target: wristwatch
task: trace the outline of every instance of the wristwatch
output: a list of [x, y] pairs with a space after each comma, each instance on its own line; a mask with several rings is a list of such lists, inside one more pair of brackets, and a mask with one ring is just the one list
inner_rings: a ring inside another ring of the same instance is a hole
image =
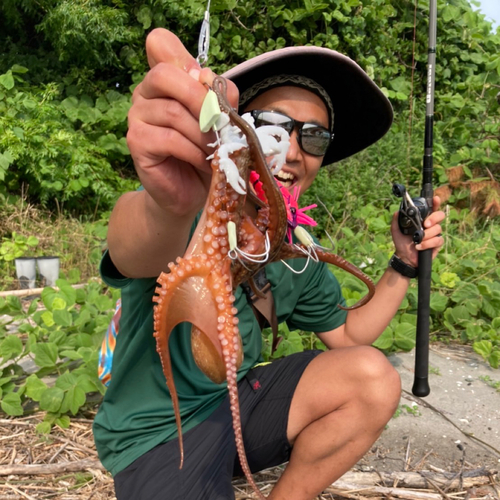
[[389, 266], [402, 275], [409, 278], [416, 278], [418, 275], [418, 269], [411, 266], [407, 264], [394, 254], [389, 261]]

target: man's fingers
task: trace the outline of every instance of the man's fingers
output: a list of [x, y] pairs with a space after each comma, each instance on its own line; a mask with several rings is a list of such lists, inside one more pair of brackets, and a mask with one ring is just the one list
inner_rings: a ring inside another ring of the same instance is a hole
[[134, 93], [134, 104], [140, 96], [145, 99], [168, 98], [179, 101], [183, 105], [197, 118], [204, 99], [207, 93], [207, 88], [199, 82], [193, 79], [189, 74], [173, 65], [166, 63], [159, 63], [152, 69], [148, 73], [141, 84], [136, 89]]
[[162, 62], [172, 64], [188, 73], [194, 68], [201, 69], [196, 60], [186, 49], [178, 37], [168, 30], [161, 28], [157, 28], [150, 33], [146, 40], [146, 50], [149, 64], [151, 68]]
[[[172, 128], [159, 127], [136, 121], [133, 127], [130, 128], [127, 135], [127, 143], [130, 150], [135, 152], [133, 156], [134, 162], [139, 169], [146, 169], [156, 166], [167, 158], [173, 156], [177, 159], [206, 172], [211, 172], [209, 163], [206, 159], [206, 152], [198, 147], [182, 134]], [[143, 146], [146, 142], [148, 145], [147, 151]]]
[[442, 222], [445, 218], [446, 217], [443, 211], [439, 210], [437, 211], [432, 213], [424, 222], [424, 228], [426, 229], [431, 227]]
[[433, 199], [433, 211], [437, 211], [439, 209], [441, 202], [441, 200], [439, 196], [434, 196]]
[[[154, 99], [138, 99], [135, 106], [129, 111], [129, 127], [133, 129], [138, 123], [139, 127], [142, 123], [158, 127], [173, 128], [182, 134], [194, 144], [201, 148], [208, 155], [213, 153], [213, 147], [208, 146], [209, 143], [215, 142], [215, 135], [202, 133], [200, 129], [198, 120], [193, 116], [189, 110], [178, 101], [167, 98], [158, 98]], [[151, 140], [143, 144], [150, 144]]]

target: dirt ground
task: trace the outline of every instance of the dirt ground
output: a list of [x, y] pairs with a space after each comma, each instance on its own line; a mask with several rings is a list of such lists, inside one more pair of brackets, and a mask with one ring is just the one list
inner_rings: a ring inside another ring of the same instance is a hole
[[394, 354], [388, 358], [397, 369], [402, 379], [403, 391], [399, 410], [375, 445], [376, 454], [367, 457], [363, 464], [381, 470], [394, 470], [406, 464], [414, 465], [424, 458], [426, 463], [445, 470], [456, 470], [462, 463], [473, 467], [500, 468], [500, 370], [491, 369], [469, 346], [448, 346], [436, 344], [431, 347], [429, 359], [429, 381], [431, 392], [426, 398], [417, 398], [411, 394], [414, 372], [414, 352]]
[[[500, 371], [491, 369], [469, 348], [433, 345], [430, 355], [430, 376], [431, 394], [424, 399], [415, 398], [412, 394], [414, 353], [393, 354], [390, 359], [401, 375], [404, 390], [399, 410], [368, 454], [349, 472], [324, 492], [318, 499], [349, 498], [406, 498], [411, 500], [498, 499], [500, 492], [500, 393], [496, 382], [500, 381]], [[41, 437], [34, 429], [42, 415], [12, 419], [0, 419], [0, 500], [43, 499], [72, 500], [76, 499], [111, 500], [115, 499], [112, 480], [99, 463], [93, 442], [91, 427], [92, 415], [87, 418], [73, 419], [69, 429], [54, 429], [49, 436]], [[281, 474], [280, 467], [254, 475], [258, 485], [266, 496]], [[256, 498], [244, 480], [237, 480], [233, 483], [237, 500]]]

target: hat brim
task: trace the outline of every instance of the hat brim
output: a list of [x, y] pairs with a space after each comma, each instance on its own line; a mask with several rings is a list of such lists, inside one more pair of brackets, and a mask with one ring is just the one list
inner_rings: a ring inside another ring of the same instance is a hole
[[223, 76], [233, 81], [241, 93], [258, 82], [275, 75], [286, 74], [302, 75], [314, 80], [324, 88], [332, 100], [334, 111], [334, 139], [323, 161], [324, 166], [348, 157], [364, 149], [378, 140], [389, 130], [393, 117], [392, 107], [388, 99], [357, 63], [348, 57], [329, 49], [318, 47], [288, 47], [257, 56], [228, 70]]

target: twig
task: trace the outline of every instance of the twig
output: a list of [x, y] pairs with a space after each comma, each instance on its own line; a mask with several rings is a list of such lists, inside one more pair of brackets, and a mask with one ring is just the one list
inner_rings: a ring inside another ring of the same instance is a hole
[[4, 485], [10, 488], [15, 492], [20, 495], [29, 500], [36, 500], [35, 498], [25, 493], [24, 493], [10, 484], [8, 483], [7, 483]]
[[95, 469], [105, 471], [105, 469], [98, 460], [86, 459], [76, 461], [54, 464], [36, 464], [14, 465], [6, 465], [0, 466], [0, 476], [11, 475], [26, 475], [49, 474], [57, 474], [67, 472], [78, 472], [90, 469]]
[[[35, 295], [39, 295], [43, 292], [44, 288], [34, 288], [30, 289], [14, 290], [0, 292], [0, 297], [14, 296], [21, 297]], [[76, 284], [74, 285], [70, 285], [74, 288], [77, 289], [87, 286], [87, 284]], [[58, 292], [59, 288], [57, 287], [51, 287]]]
[[404, 470], [407, 471], [409, 467], [410, 463], [410, 456], [409, 458], [410, 452], [411, 438], [408, 438], [408, 441], [406, 451], [405, 459]]

